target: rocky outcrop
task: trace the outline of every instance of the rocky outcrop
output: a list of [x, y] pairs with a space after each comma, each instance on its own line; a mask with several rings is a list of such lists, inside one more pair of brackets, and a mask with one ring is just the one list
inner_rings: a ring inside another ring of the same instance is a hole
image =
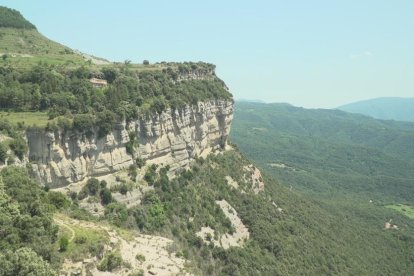
[[[201, 102], [196, 106], [187, 106], [180, 110], [174, 110], [168, 109], [161, 113], [129, 123], [122, 122], [115, 126], [112, 132], [102, 138], [98, 138], [97, 131], [92, 131], [92, 135], [79, 134], [74, 131], [61, 131], [49, 132], [41, 130], [27, 130], [27, 137], [29, 148], [29, 158], [35, 175], [41, 183], [54, 187], [64, 186], [76, 182], [81, 181], [88, 177], [109, 174], [128, 167], [135, 163], [135, 158], [139, 157], [151, 164], [156, 163], [170, 166], [172, 172], [182, 168], [187, 168], [191, 162], [197, 156], [203, 156], [214, 150], [224, 148], [228, 137], [233, 116], [233, 100], [212, 100], [211, 101]], [[125, 146], [129, 142], [130, 132], [135, 133], [138, 142], [135, 148], [135, 156], [128, 154]]]

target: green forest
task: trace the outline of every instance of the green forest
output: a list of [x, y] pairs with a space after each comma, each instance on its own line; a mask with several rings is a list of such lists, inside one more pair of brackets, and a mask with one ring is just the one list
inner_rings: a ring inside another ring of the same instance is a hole
[[391, 121], [382, 121], [363, 116], [336, 110], [309, 110], [284, 104], [265, 104], [237, 102], [234, 122], [232, 128], [231, 139], [239, 148], [243, 152], [269, 173], [287, 186], [321, 197], [329, 198], [336, 197], [357, 198], [379, 202], [414, 202], [414, 165], [413, 161], [414, 151], [413, 143], [414, 137], [414, 124]]
[[[85, 189], [89, 194], [97, 194], [105, 205], [105, 215], [99, 218], [119, 227], [148, 234], [157, 234], [172, 238], [179, 255], [191, 261], [190, 271], [198, 275], [381, 275], [386, 274], [409, 275], [413, 268], [414, 222], [406, 217], [380, 206], [365, 204], [365, 212], [360, 212], [351, 205], [332, 207], [283, 186], [265, 174], [264, 179], [266, 186], [265, 191], [256, 195], [250, 192], [244, 193], [229, 186], [226, 181], [226, 176], [230, 176], [246, 190], [250, 188], [243, 176], [243, 167], [250, 163], [235, 150], [219, 155], [212, 155], [205, 159], [199, 158], [190, 171], [185, 171], [172, 181], [166, 175], [168, 168], [162, 167], [149, 170], [146, 178], [155, 190], [146, 194], [141, 205], [129, 209], [124, 205], [105, 195], [105, 184], [90, 180]], [[57, 227], [51, 219], [52, 214], [57, 212], [79, 219], [97, 221], [78, 207], [78, 196], [71, 194], [67, 196], [54, 192], [40, 189], [22, 169], [9, 168], [2, 171], [1, 205], [3, 209], [1, 213], [2, 237], [0, 260], [1, 275], [23, 275], [21, 271], [32, 269], [36, 271], [47, 271], [46, 275], [51, 275], [57, 270], [67, 253], [61, 248], [67, 246], [61, 239], [57, 239]], [[227, 219], [214, 201], [226, 199], [237, 210], [238, 214], [250, 231], [250, 237], [244, 247], [233, 247], [227, 250], [206, 243], [194, 234], [203, 226], [209, 226], [216, 230], [216, 236], [233, 230]], [[383, 231], [383, 222], [391, 216], [400, 227], [399, 232]], [[97, 254], [101, 249], [91, 245], [85, 251]], [[95, 239], [92, 234], [83, 237], [85, 243]], [[19, 257], [19, 253], [31, 259], [25, 263]], [[282, 213], [273, 205], [274, 201], [282, 208]]]

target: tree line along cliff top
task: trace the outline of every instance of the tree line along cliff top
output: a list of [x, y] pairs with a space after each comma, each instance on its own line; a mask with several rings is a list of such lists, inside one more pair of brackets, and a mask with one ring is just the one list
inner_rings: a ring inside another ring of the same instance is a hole
[[36, 113], [37, 118], [44, 117], [36, 125], [42, 127], [55, 118], [67, 119], [62, 125], [71, 125], [78, 117], [82, 119], [82, 125], [103, 121], [112, 123], [123, 119], [130, 120], [143, 116], [162, 112], [168, 108], [179, 109], [187, 105], [194, 105], [201, 101], [217, 99], [233, 99], [223, 81], [215, 75], [215, 66], [204, 62], [186, 62], [182, 63], [166, 62], [151, 64], [146, 60], [141, 64], [134, 64], [127, 60], [123, 62], [111, 62], [78, 52], [48, 39], [39, 33], [34, 25], [29, 22], [17, 11], [0, 6], [0, 116], [16, 124], [17, 112]]

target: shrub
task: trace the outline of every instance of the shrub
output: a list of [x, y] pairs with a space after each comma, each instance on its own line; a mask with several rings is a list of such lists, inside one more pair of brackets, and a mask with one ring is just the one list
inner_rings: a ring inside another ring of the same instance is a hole
[[58, 209], [60, 209], [67, 208], [69, 205], [70, 207], [70, 202], [66, 197], [65, 195], [59, 192], [49, 191], [47, 195], [47, 201]]
[[85, 189], [83, 189], [79, 192], [77, 196], [78, 200], [82, 200], [86, 198], [88, 196], [88, 192], [87, 189], [83, 188]]
[[126, 195], [128, 192], [128, 187], [127, 185], [123, 183], [123, 184], [120, 185], [119, 191], [122, 195]]
[[23, 159], [24, 155], [27, 151], [28, 150], [26, 142], [23, 138], [19, 137], [11, 141], [10, 146], [10, 147], [18, 158], [21, 160]]
[[119, 267], [122, 265], [122, 258], [119, 252], [111, 252], [107, 254], [106, 254], [98, 266], [98, 270], [103, 271], [108, 271], [110, 272]]
[[0, 162], [3, 162], [4, 163], [7, 157], [7, 148], [5, 144], [1, 143], [0, 144]]
[[125, 205], [117, 202], [113, 202], [109, 204], [108, 204], [105, 209], [105, 217], [110, 221], [119, 227], [125, 222], [127, 221], [128, 217], [128, 211]]
[[146, 260], [145, 256], [141, 254], [137, 254], [135, 258], [139, 261], [141, 262], [145, 262]]
[[139, 166], [137, 167], [141, 169], [144, 165], [145, 166], [146, 163], [145, 160], [140, 157], [139, 157], [137, 158], [136, 159], [136, 165]]
[[77, 236], [74, 240], [75, 243], [80, 244], [85, 244], [87, 240], [87, 237], [83, 236]]
[[100, 183], [98, 179], [94, 178], [92, 178], [87, 181], [86, 186], [85, 186], [88, 191], [90, 195], [96, 195], [98, 192], [100, 187]]
[[58, 117], [57, 121], [57, 125], [60, 129], [67, 130], [71, 129], [73, 126], [72, 121], [69, 119], [65, 117]]
[[149, 185], [153, 185], [156, 179], [156, 174], [157, 166], [156, 164], [152, 164], [148, 169], [145, 174], [144, 176], [145, 182], [146, 180]]
[[101, 199], [101, 203], [104, 205], [107, 205], [112, 202], [112, 195], [109, 189], [107, 188], [105, 188], [101, 190], [100, 195]]
[[62, 236], [59, 240], [59, 251], [64, 252], [67, 250], [69, 244], [69, 240], [66, 236]]
[[103, 179], [100, 183], [100, 188], [103, 189], [107, 187], [107, 182], [104, 180]]

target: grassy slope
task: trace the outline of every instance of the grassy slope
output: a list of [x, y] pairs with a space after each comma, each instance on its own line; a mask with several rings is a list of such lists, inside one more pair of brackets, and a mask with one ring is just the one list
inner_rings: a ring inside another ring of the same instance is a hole
[[[8, 59], [4, 60], [0, 59], [0, 66], [3, 66], [11, 64], [20, 68], [28, 68], [40, 62], [58, 66], [63, 66], [66, 68], [75, 68], [83, 65], [90, 68], [97, 69], [101, 67], [114, 66], [112, 63], [98, 65], [88, 62], [88, 56], [85, 57], [69, 48], [47, 38], [34, 29], [29, 30], [0, 27], [0, 55], [6, 54]], [[142, 65], [144, 64], [133, 64], [131, 63], [127, 66], [131, 69], [138, 71], [148, 71], [161, 70], [168, 67], [168, 66], [160, 64]], [[117, 65], [120, 67], [124, 66], [124, 62]], [[170, 64], [169, 67], [175, 67]]]
[[412, 219], [414, 219], [414, 207], [413, 207], [409, 205], [401, 204], [398, 204], [394, 205], [389, 205], [385, 207], [396, 210], [400, 212], [408, 217]]
[[48, 39], [42, 35], [36, 30], [28, 30], [9, 28], [0, 28], [0, 36], [1, 40], [0, 47], [0, 53], [9, 55], [8, 56], [7, 60], [20, 67], [28, 67], [41, 61], [57, 65], [81, 65], [86, 64], [86, 62], [81, 55], [75, 53], [69, 48]]
[[12, 125], [16, 126], [20, 123], [24, 123], [25, 126], [35, 126], [39, 127], [44, 128], [50, 120], [48, 118], [47, 113], [43, 112], [6, 112], [0, 111], [0, 119], [9, 121]]

